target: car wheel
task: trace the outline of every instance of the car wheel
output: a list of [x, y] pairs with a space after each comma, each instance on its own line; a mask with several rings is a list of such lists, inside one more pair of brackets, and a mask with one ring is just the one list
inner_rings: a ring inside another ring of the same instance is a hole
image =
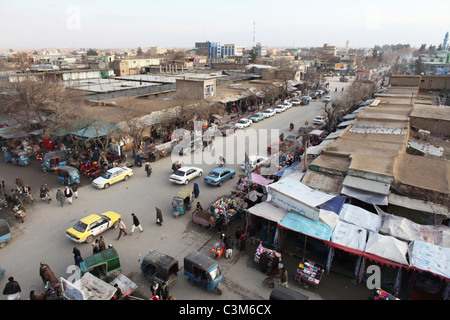
[[234, 172], [231, 177], [231, 179], [234, 179], [235, 176]]
[[108, 183], [104, 185], [104, 189], [108, 189], [110, 186], [110, 184]]
[[129, 177], [127, 174], [124, 178], [125, 182], [126, 181], [130, 178]]
[[184, 183], [186, 186], [189, 182], [189, 179], [186, 179]]
[[220, 181], [219, 186], [220, 188], [223, 184], [223, 181]]
[[198, 175], [198, 177], [201, 177], [202, 176], [202, 172], [200, 171]]
[[93, 236], [91, 235], [86, 238], [86, 243], [91, 243], [93, 240]]

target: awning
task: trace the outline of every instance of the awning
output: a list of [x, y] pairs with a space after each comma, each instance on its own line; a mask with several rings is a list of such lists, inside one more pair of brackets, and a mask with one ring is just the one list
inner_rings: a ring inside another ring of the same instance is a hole
[[340, 220], [361, 227], [370, 231], [377, 232], [381, 229], [381, 217], [378, 215], [370, 212], [360, 207], [353, 205], [345, 203], [342, 208], [339, 215], [340, 216]]
[[405, 196], [401, 196], [393, 193], [389, 193], [388, 200], [389, 204], [407, 208], [415, 210], [420, 211], [431, 213], [435, 213], [443, 215], [450, 217], [448, 210], [445, 206], [429, 201], [425, 201], [417, 199], [410, 198]]
[[296, 162], [292, 163], [289, 167], [284, 167], [276, 173], [273, 175], [277, 176], [281, 176], [279, 177], [283, 176], [283, 174], [286, 170], [286, 169], [290, 168], [294, 168], [300, 164], [300, 162]]
[[99, 122], [96, 122], [89, 126], [89, 127], [73, 132], [74, 135], [85, 138], [96, 138], [108, 135], [119, 128], [117, 125], [107, 122], [103, 123]]
[[383, 235], [374, 232], [370, 232], [366, 245], [365, 252], [400, 264], [408, 266], [409, 264], [406, 257], [408, 250], [408, 243], [397, 239], [395, 237]]
[[288, 212], [284, 218], [280, 221], [279, 226], [284, 228], [322, 240], [326, 241], [330, 240], [332, 233], [332, 228], [326, 224], [319, 221], [315, 221], [291, 212]]
[[356, 250], [363, 251], [365, 250], [368, 232], [363, 228], [343, 221], [339, 221], [336, 225], [334, 229], [332, 234], [331, 241], [335, 244]]
[[381, 205], [388, 205], [387, 196], [390, 188], [390, 184], [367, 179], [362, 178], [354, 176], [346, 176], [342, 184], [343, 186], [341, 193], [346, 195], [360, 200], [370, 204]]
[[441, 247], [428, 243], [417, 240], [410, 244], [409, 251], [408, 251], [410, 259], [410, 265], [418, 269], [428, 271], [439, 276], [450, 278], [450, 249]]
[[334, 198], [319, 206], [320, 209], [331, 211], [339, 215], [345, 202], [346, 198], [347, 197], [342, 196], [338, 196]]
[[[251, 182], [262, 186], [266, 186], [272, 183], [274, 180], [267, 179], [260, 175], [255, 173], [251, 173]], [[244, 182], [248, 180], [246, 177], [243, 181], [245, 181]]]
[[329, 174], [318, 171], [311, 170], [307, 170], [301, 181], [306, 185], [312, 188], [320, 190], [325, 192], [339, 194], [342, 187], [342, 181], [345, 180], [343, 176]]
[[284, 209], [280, 208], [273, 205], [269, 202], [262, 202], [253, 206], [248, 209], [248, 212], [252, 214], [274, 222], [278, 223], [284, 218], [287, 213], [288, 212]]

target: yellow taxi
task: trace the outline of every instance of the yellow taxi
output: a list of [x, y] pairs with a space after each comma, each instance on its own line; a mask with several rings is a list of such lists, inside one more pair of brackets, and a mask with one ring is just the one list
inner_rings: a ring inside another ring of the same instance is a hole
[[130, 178], [129, 177], [133, 175], [133, 170], [127, 167], [113, 167], [105, 172], [103, 175], [95, 179], [92, 183], [94, 187], [101, 189], [107, 189], [112, 184], [123, 180], [126, 181]]
[[118, 219], [122, 216], [121, 215], [112, 211], [109, 211], [104, 213], [98, 214], [92, 214], [79, 220], [74, 226], [66, 230], [66, 236], [73, 241], [80, 243], [84, 242], [88, 243], [92, 242], [93, 238], [96, 236], [112, 227], [116, 227], [118, 223]]

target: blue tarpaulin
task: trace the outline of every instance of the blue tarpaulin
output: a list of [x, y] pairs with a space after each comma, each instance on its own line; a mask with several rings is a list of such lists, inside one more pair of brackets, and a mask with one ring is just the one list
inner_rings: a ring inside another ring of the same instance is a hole
[[325, 241], [330, 241], [333, 230], [331, 227], [326, 224], [319, 221], [315, 221], [294, 213], [288, 212], [284, 218], [279, 222], [279, 226], [300, 233]]
[[299, 165], [301, 163], [299, 162], [295, 162], [291, 164], [292, 165], [288, 167], [284, 167], [276, 173], [275, 172], [275, 176], [281, 176], [279, 177], [283, 176], [283, 175], [287, 168], [288, 169], [292, 169]]
[[336, 197], [330, 200], [319, 206], [317, 206], [321, 209], [330, 211], [334, 212], [339, 215], [342, 208], [345, 202], [346, 198], [345, 196], [336, 196]]

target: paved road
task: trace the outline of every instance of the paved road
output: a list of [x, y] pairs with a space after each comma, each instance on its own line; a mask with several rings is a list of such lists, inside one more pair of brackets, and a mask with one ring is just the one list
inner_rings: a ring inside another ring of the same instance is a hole
[[[38, 201], [28, 209], [25, 224], [13, 224], [14, 239], [0, 251], [0, 267], [6, 269], [6, 275], [0, 281], [0, 288], [4, 287], [8, 276], [14, 276], [22, 286], [22, 298], [26, 298], [30, 290], [43, 291], [43, 286], [38, 271], [40, 261], [46, 261], [57, 275], [66, 278], [70, 275], [66, 273], [67, 267], [73, 264], [72, 249], [75, 245], [80, 248], [83, 257], [91, 255], [92, 249], [88, 244], [77, 245], [65, 236], [65, 230], [73, 225], [79, 219], [91, 213], [99, 213], [112, 210], [122, 214], [127, 227], [131, 228], [131, 213], [135, 213], [139, 218], [144, 229], [143, 233], [137, 231], [131, 236], [124, 236], [117, 241], [118, 230], [109, 230], [103, 234], [107, 243], [111, 243], [117, 250], [120, 256], [123, 273], [134, 281], [138, 286], [137, 294], [146, 297], [150, 296], [149, 284], [143, 278], [139, 269], [140, 260], [149, 250], [154, 249], [177, 258], [182, 268], [184, 256], [189, 252], [198, 250], [207, 254], [220, 235], [216, 232], [204, 229], [193, 223], [190, 213], [174, 218], [171, 212], [171, 198], [181, 186], [171, 184], [168, 180], [172, 159], [168, 156], [152, 164], [153, 174], [147, 179], [143, 168], [134, 168], [134, 176], [128, 181], [113, 185], [107, 190], [95, 190], [87, 178], [83, 177], [82, 186], [79, 190], [80, 199], [74, 200], [72, 205], [61, 207], [54, 201], [50, 204], [41, 202], [36, 191], [43, 182], [53, 188], [52, 195], [59, 184], [55, 175], [40, 172], [36, 160], [28, 168], [14, 167], [1, 161], [0, 166], [0, 177], [6, 180], [7, 187], [13, 184], [16, 174], [31, 185]], [[170, 293], [178, 299], [197, 300], [224, 299], [268, 299], [271, 290], [263, 286], [262, 282], [265, 277], [252, 263], [255, 246], [248, 246], [244, 252], [235, 251], [234, 257], [229, 260], [222, 258], [218, 261], [224, 275], [224, 291], [221, 296], [190, 286], [181, 271]], [[304, 288], [293, 281], [293, 274], [289, 274], [291, 286], [316, 300], [327, 299], [367, 299], [368, 292], [363, 285], [355, 285], [347, 278], [334, 274], [328, 275], [322, 282], [321, 286], [313, 290]], [[323, 112], [323, 102], [314, 102], [307, 106], [291, 108], [284, 113], [252, 125], [247, 131], [257, 129], [278, 129], [287, 132], [288, 124], [293, 121], [297, 127], [307, 121], [311, 123], [313, 117]], [[228, 181], [220, 188], [211, 187], [198, 180], [200, 195], [198, 199], [204, 207], [235, 188], [236, 177], [234, 181]], [[164, 217], [163, 227], [155, 224], [155, 205], [162, 209]], [[233, 157], [224, 154], [233, 169], [242, 174], [239, 161], [232, 161]], [[237, 139], [237, 135], [226, 138], [217, 138], [213, 146], [220, 147], [219, 139], [224, 139], [224, 146]], [[336, 77], [329, 80], [333, 96], [335, 85], [339, 88], [348, 84], [339, 83]], [[290, 257], [285, 257], [283, 262], [295, 270], [296, 260]], [[214, 163], [198, 164], [207, 173], [214, 167]], [[236, 160], [239, 154], [243, 154], [243, 143], [235, 148]], [[233, 222], [234, 227], [242, 222], [238, 220]], [[1, 217], [10, 213], [0, 211]], [[193, 159], [200, 154], [193, 153]]]

